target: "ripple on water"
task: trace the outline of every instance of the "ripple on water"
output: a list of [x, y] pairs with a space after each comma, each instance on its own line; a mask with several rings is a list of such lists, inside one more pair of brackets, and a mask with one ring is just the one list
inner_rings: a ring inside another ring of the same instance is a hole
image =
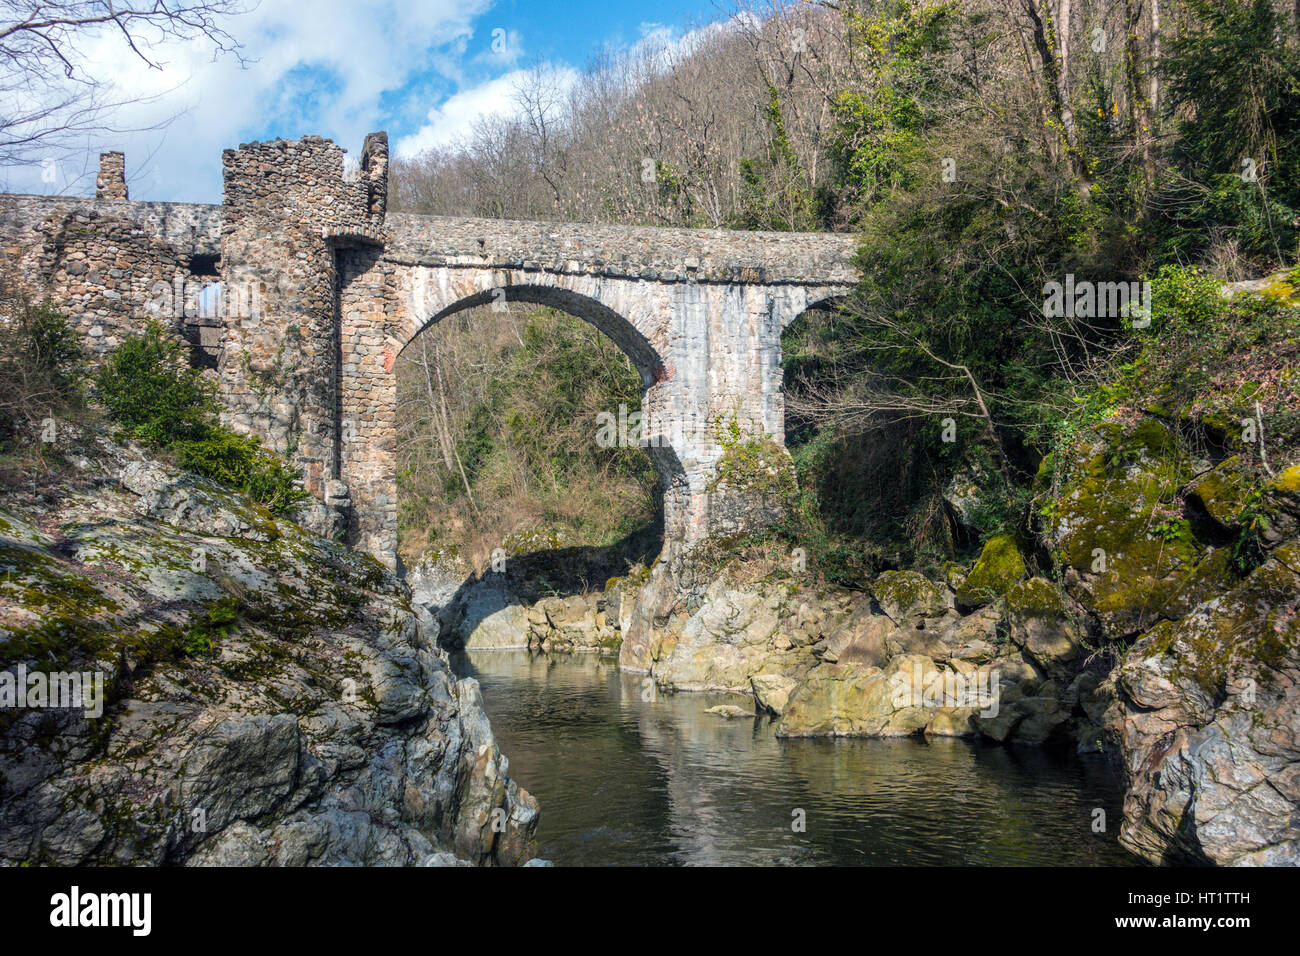
[[[537, 837], [541, 855], [561, 865], [644, 864], [732, 864], [1133, 865], [1136, 861], [1114, 840], [1120, 817], [1121, 786], [1104, 758], [1025, 747], [1003, 747], [950, 739], [834, 740], [778, 741], [767, 718], [731, 720], [704, 712], [710, 705], [738, 700], [711, 694], [659, 694], [654, 701], [642, 700], [642, 677], [620, 673], [614, 660], [593, 655], [549, 656], [512, 650], [471, 652], [452, 658], [458, 674], [479, 679], [487, 712], [514, 779], [536, 796], [543, 811]], [[1106, 811], [1107, 834], [1091, 830], [1096, 807]], [[806, 832], [792, 830], [796, 810], [806, 817]]]

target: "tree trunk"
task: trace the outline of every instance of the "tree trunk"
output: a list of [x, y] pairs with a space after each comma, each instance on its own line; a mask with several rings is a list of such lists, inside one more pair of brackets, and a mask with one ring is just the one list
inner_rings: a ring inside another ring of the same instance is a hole
[[445, 405], [440, 404], [439, 399], [441, 395], [435, 396], [435, 392], [426, 336], [421, 333], [421, 359], [424, 373], [427, 397], [434, 431], [446, 468], [451, 471], [453, 464], [449, 435], [445, 427]]
[[1088, 201], [1090, 197], [1090, 183], [1081, 152], [1077, 127], [1070, 102], [1068, 43], [1071, 0], [1059, 0], [1058, 23], [1052, 24], [1051, 36], [1055, 41], [1055, 52], [1049, 40], [1049, 27], [1038, 5], [1038, 0], [1020, 0], [1021, 7], [1030, 23], [1035, 48], [1039, 56], [1055, 119], [1060, 125], [1065, 143], [1067, 166], [1081, 200]]

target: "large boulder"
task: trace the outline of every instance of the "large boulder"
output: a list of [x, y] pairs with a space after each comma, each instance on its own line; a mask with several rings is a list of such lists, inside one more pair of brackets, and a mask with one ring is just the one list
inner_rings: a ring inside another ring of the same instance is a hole
[[1128, 778], [1121, 843], [1155, 863], [1210, 862], [1221, 864], [1300, 865], [1300, 721], [1300, 546], [1282, 546], [1237, 587], [1200, 605], [1178, 622], [1162, 622], [1130, 647], [1114, 675], [1115, 698], [1105, 715], [1106, 730], [1120, 750]]
[[11, 572], [0, 578], [0, 671], [58, 669], [100, 676], [97, 707], [12, 709], [0, 738], [0, 865], [418, 865], [440, 855], [474, 863], [515, 864], [529, 859], [538, 815], [536, 801], [510, 779], [473, 681], [457, 680], [413, 612], [407, 587], [378, 562], [263, 512], [239, 496], [166, 468], [141, 462], [116, 483], [49, 485], [40, 496], [9, 493], [0, 516], [0, 560]]
[[893, 620], [884, 614], [876, 613], [869, 602], [862, 602], [845, 624], [834, 632], [826, 642], [823, 659], [830, 662], [858, 662], [880, 667], [887, 663], [890, 654], [886, 646], [889, 635], [895, 628]]
[[451, 640], [456, 644], [467, 649], [490, 649], [527, 648], [529, 644], [529, 630], [528, 609], [512, 591], [505, 587], [480, 585], [470, 589], [454, 625], [450, 630]]
[[620, 651], [620, 665], [624, 670], [651, 673], [660, 686], [679, 690], [751, 692], [751, 678], [761, 675], [778, 675], [798, 679], [816, 664], [831, 635], [840, 630], [851, 613], [853, 600], [846, 592], [805, 590], [787, 578], [762, 577], [738, 579], [730, 570], [714, 570], [698, 559], [660, 560], [636, 597]]
[[662, 655], [656, 662], [652, 672], [661, 685], [683, 690], [749, 690], [752, 676], [760, 673], [781, 672], [794, 666], [794, 658], [801, 656], [809, 662], [812, 655], [807, 644], [798, 649], [783, 630], [780, 609], [786, 597], [782, 590], [743, 590], [730, 587], [720, 578], [709, 590], [702, 605], [660, 647]]
[[963, 607], [977, 607], [990, 602], [1003, 594], [1024, 577], [1026, 573], [1025, 562], [1015, 541], [1010, 535], [996, 535], [989, 538], [983, 547], [979, 558], [956, 592], [956, 602]]
[[1179, 495], [1193, 474], [1188, 457], [1170, 431], [1154, 419], [1145, 419], [1133, 427], [1108, 422], [1075, 446], [1062, 468], [1063, 495], [1052, 505], [1048, 539], [1056, 558], [1065, 569], [1066, 587], [1071, 597], [1096, 621], [1103, 637], [1114, 640], [1133, 637], [1163, 619], [1179, 618], [1202, 600], [1231, 584], [1228, 549], [1210, 549], [1197, 538], [1189, 520], [1178, 515]]
[[1005, 595], [1005, 612], [1011, 639], [1025, 655], [1053, 678], [1066, 684], [1072, 680], [1082, 659], [1084, 647], [1081, 631], [1064, 599], [1056, 587], [1043, 578], [1036, 577], [1012, 587]]
[[859, 662], [818, 665], [793, 689], [775, 733], [784, 737], [827, 736], [904, 736], [922, 733], [951, 736], [971, 735], [976, 731], [972, 719], [988, 701], [978, 700], [976, 675], [943, 668], [923, 655], [904, 654], [893, 658], [884, 669]]
[[786, 708], [790, 694], [798, 683], [794, 678], [778, 674], [762, 674], [751, 677], [751, 684], [756, 704], [759, 708], [777, 716], [782, 715]]
[[882, 572], [871, 584], [871, 593], [885, 614], [897, 624], [904, 625], [928, 618], [943, 616], [950, 606], [940, 588], [919, 572], [904, 570]]

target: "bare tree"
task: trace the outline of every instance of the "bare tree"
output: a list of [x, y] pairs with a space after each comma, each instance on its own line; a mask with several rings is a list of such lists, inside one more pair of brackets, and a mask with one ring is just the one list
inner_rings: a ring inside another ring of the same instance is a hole
[[36, 158], [64, 154], [88, 135], [108, 128], [115, 111], [128, 104], [142, 102], [141, 97], [117, 95], [112, 84], [85, 55], [90, 41], [116, 35], [127, 54], [155, 70], [164, 68], [158, 53], [169, 43], [206, 41], [215, 56], [232, 55], [244, 62], [241, 47], [222, 24], [244, 11], [239, 0], [146, 0], [121, 4], [103, 0], [0, 0], [0, 167], [29, 163]]

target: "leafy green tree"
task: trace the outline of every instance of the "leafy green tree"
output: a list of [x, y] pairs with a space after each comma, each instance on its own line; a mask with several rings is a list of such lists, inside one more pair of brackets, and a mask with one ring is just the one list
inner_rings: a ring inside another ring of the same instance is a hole
[[851, 55], [861, 62], [861, 74], [872, 79], [862, 87], [841, 89], [830, 103], [837, 119], [830, 146], [836, 172], [833, 188], [849, 206], [866, 209], [892, 189], [909, 189], [916, 181], [922, 138], [934, 114], [945, 98], [949, 83], [941, 57], [950, 47], [949, 31], [956, 17], [954, 5], [916, 0], [893, 0], [877, 7], [852, 1], [841, 8]]
[[1300, 46], [1295, 41], [1293, 24], [1267, 0], [1186, 0], [1193, 17], [1185, 29], [1170, 39], [1163, 67], [1167, 79], [1168, 107], [1182, 117], [1157, 204], [1163, 210], [1160, 260], [1175, 261], [1198, 257], [1226, 235], [1236, 240], [1247, 260], [1260, 267], [1295, 254], [1300, 198]]

